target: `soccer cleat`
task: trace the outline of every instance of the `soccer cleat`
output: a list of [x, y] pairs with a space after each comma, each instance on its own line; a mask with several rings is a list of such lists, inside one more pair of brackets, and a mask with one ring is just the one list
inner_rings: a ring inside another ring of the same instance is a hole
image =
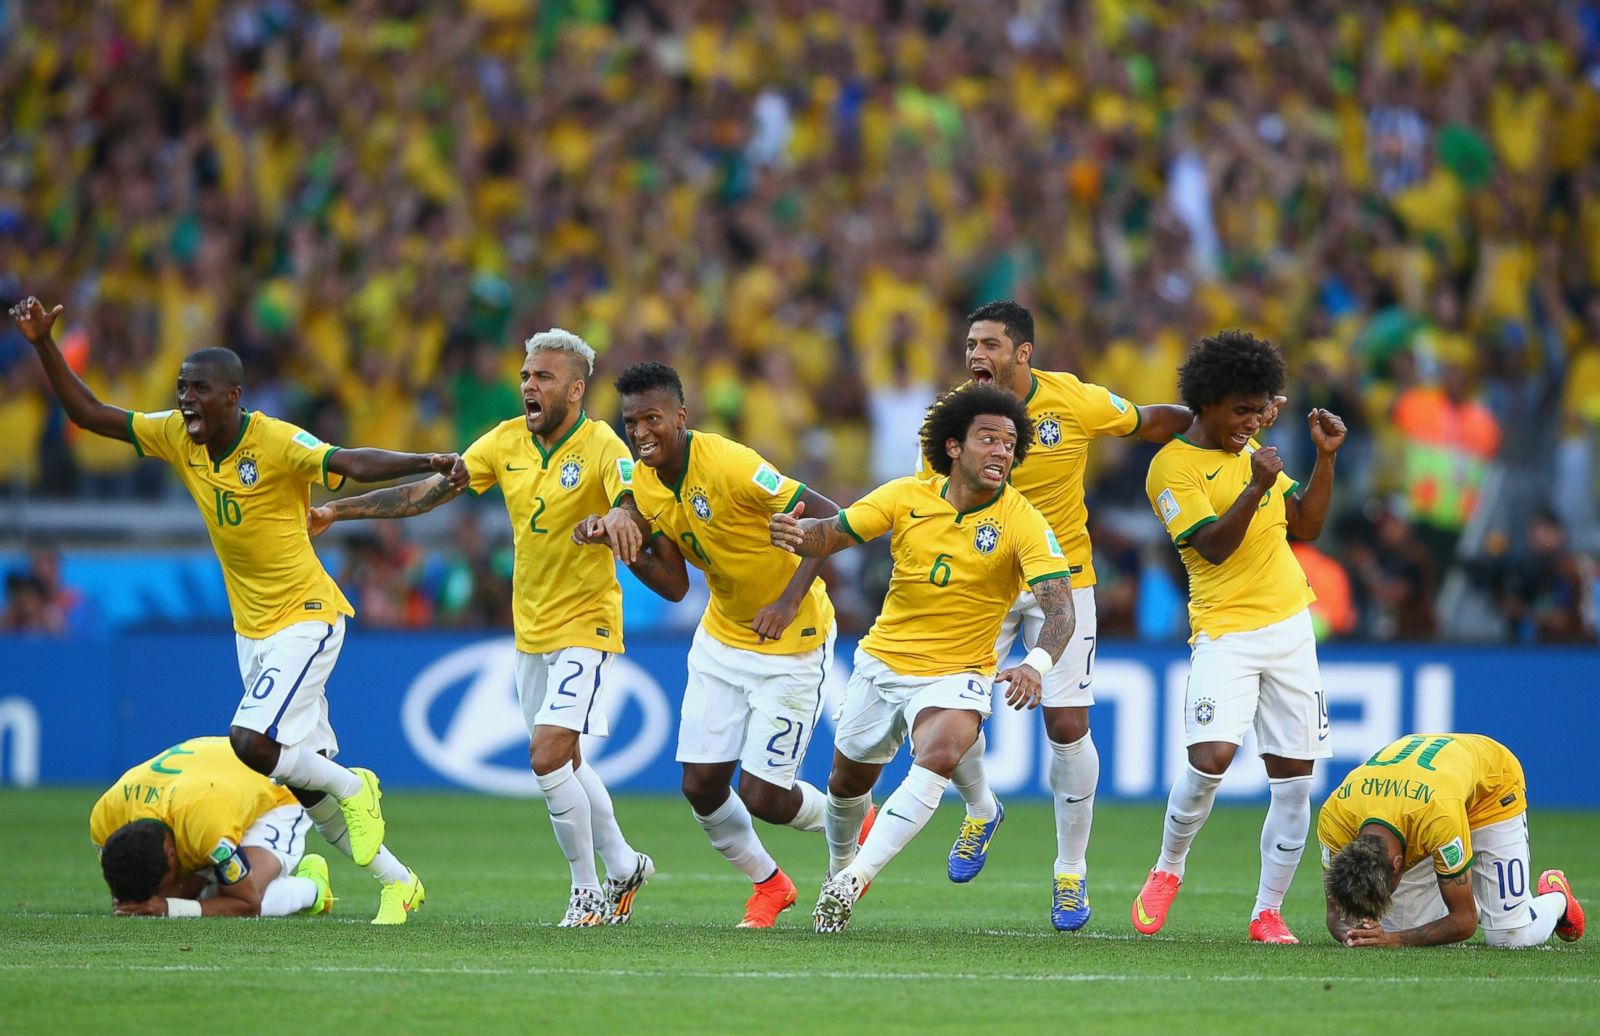
[[854, 905], [861, 897], [864, 891], [857, 878], [847, 870], [831, 877], [822, 885], [818, 901], [814, 909], [814, 930], [819, 933], [834, 933], [843, 931], [850, 919]]
[[310, 915], [323, 915], [331, 912], [335, 899], [332, 893], [328, 866], [325, 858], [318, 854], [305, 854], [291, 876], [308, 879], [316, 886], [317, 894], [314, 904], [298, 912]]
[[401, 925], [406, 923], [410, 914], [421, 907], [425, 899], [425, 888], [415, 872], [408, 869], [406, 878], [385, 884], [381, 891], [379, 908], [371, 923], [375, 925]]
[[[864, 844], [872, 829], [878, 814], [878, 810], [875, 804], [869, 804], [869, 809], [863, 821], [861, 829], [858, 835], [857, 845], [858, 849]], [[857, 901], [865, 897], [870, 889], [872, 882], [868, 882], [861, 889], [857, 897]]]
[[1285, 945], [1298, 945], [1299, 941], [1288, 928], [1279, 910], [1268, 909], [1263, 911], [1249, 923], [1249, 936], [1252, 942]]
[[976, 820], [969, 815], [965, 817], [959, 834], [949, 853], [947, 865], [948, 878], [954, 883], [965, 883], [971, 881], [984, 867], [991, 840], [1004, 818], [1004, 807], [996, 799], [996, 815], [989, 821]]
[[574, 887], [564, 917], [556, 926], [564, 928], [597, 926], [606, 923], [607, 907], [606, 899], [598, 889]]
[[361, 788], [349, 798], [338, 800], [347, 827], [350, 853], [357, 866], [364, 867], [369, 866], [384, 842], [386, 827], [380, 806], [381, 794], [378, 778], [371, 770], [353, 767], [351, 771], [361, 780]]
[[1082, 929], [1090, 919], [1091, 913], [1087, 892], [1086, 879], [1080, 874], [1062, 873], [1054, 876], [1051, 921], [1054, 928], [1059, 931], [1073, 932]]
[[652, 858], [643, 853], [638, 853], [636, 867], [629, 877], [620, 880], [608, 877], [601, 888], [606, 904], [605, 924], [625, 924], [630, 920], [633, 902], [637, 891], [656, 873]]
[[1177, 875], [1152, 868], [1132, 907], [1132, 925], [1142, 934], [1153, 935], [1163, 927], [1170, 907], [1181, 885], [1181, 880]]
[[797, 889], [793, 882], [780, 868], [766, 881], [755, 884], [753, 893], [746, 902], [743, 919], [738, 923], [737, 928], [762, 929], [773, 927], [779, 914], [793, 906], [797, 899]]
[[1537, 894], [1542, 895], [1553, 891], [1562, 893], [1566, 896], [1567, 906], [1563, 916], [1556, 924], [1555, 931], [1558, 937], [1567, 942], [1574, 942], [1583, 936], [1585, 925], [1585, 915], [1583, 909], [1573, 894], [1570, 883], [1562, 870], [1550, 869], [1541, 874], [1537, 886]]

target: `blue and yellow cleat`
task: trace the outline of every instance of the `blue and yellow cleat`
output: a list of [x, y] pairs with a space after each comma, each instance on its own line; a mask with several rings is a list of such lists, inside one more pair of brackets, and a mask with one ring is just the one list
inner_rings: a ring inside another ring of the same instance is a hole
[[1062, 873], [1054, 876], [1051, 920], [1054, 930], [1072, 932], [1082, 929], [1089, 921], [1091, 913], [1087, 892], [1086, 879], [1080, 874]]
[[950, 881], [957, 883], [967, 883], [977, 876], [985, 864], [989, 847], [994, 835], [1004, 818], [1004, 807], [996, 799], [996, 816], [990, 821], [977, 820], [969, 816], [965, 817], [959, 834], [949, 853], [947, 871]]

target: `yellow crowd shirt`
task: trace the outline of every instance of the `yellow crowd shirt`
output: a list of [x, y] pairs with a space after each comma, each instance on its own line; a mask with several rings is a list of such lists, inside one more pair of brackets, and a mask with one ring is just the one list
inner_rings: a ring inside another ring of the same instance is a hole
[[822, 579], [814, 580], [796, 617], [780, 639], [762, 641], [750, 627], [758, 611], [774, 602], [801, 562], [798, 557], [770, 544], [770, 515], [793, 510], [807, 487], [783, 475], [750, 448], [714, 433], [691, 431], [687, 433], [685, 470], [679, 483], [666, 484], [654, 469], [642, 464], [635, 467], [634, 494], [636, 506], [658, 534], [670, 537], [689, 563], [705, 572], [711, 599], [702, 623], [707, 633], [728, 646], [769, 654], [798, 654], [823, 646], [835, 616]]
[[238, 439], [220, 460], [212, 461], [205, 446], [189, 439], [180, 412], [169, 410], [151, 413], [129, 412], [128, 431], [138, 455], [156, 457], [171, 464], [202, 513], [222, 570], [237, 633], [248, 638], [263, 639], [295, 623], [312, 620], [333, 624], [337, 615], [354, 615], [352, 607], [314, 552], [306, 528], [312, 483], [336, 490], [345, 480], [327, 469], [336, 449], [293, 425], [254, 411], [242, 414]]
[[945, 497], [950, 479], [942, 476], [929, 480], [909, 476], [886, 483], [839, 513], [844, 530], [862, 542], [890, 532], [893, 566], [889, 588], [882, 610], [860, 646], [900, 675], [941, 676], [969, 672], [992, 675], [996, 667], [995, 642], [1004, 617], [1022, 589], [1046, 579], [1069, 577], [1067, 558], [1046, 518], [1014, 486], [1004, 486], [993, 498], [975, 509], [959, 512]]
[[1237, 454], [1197, 447], [1180, 435], [1157, 452], [1147, 473], [1147, 498], [1178, 548], [1189, 576], [1189, 614], [1193, 633], [1216, 638], [1229, 633], [1258, 629], [1290, 617], [1308, 606], [1316, 598], [1287, 541], [1286, 500], [1300, 485], [1283, 472], [1262, 499], [1238, 548], [1219, 565], [1210, 564], [1188, 545], [1191, 534], [1225, 514], [1252, 479], [1251, 456], [1259, 445], [1253, 440]]
[[1521, 815], [1526, 809], [1525, 777], [1520, 763], [1506, 747], [1486, 736], [1471, 734], [1406, 735], [1376, 752], [1366, 763], [1353, 769], [1321, 808], [1317, 830], [1324, 866], [1366, 826], [1375, 822], [1392, 831], [1402, 842], [1406, 870], [1431, 857], [1436, 873], [1444, 877], [1462, 873], [1472, 862], [1471, 830]]
[[239, 762], [226, 737], [191, 738], [126, 771], [96, 802], [90, 816], [91, 841], [99, 849], [118, 828], [138, 820], [156, 820], [174, 834], [179, 873], [189, 873], [211, 866], [226, 884], [243, 876], [242, 865], [234, 858], [244, 832], [261, 816], [278, 807], [299, 805], [289, 791]]
[[514, 626], [518, 650], [528, 653], [548, 653], [568, 647], [585, 647], [607, 652], [622, 652], [622, 601], [613, 558], [608, 551], [578, 546], [570, 539], [575, 526], [587, 516], [603, 514], [631, 491], [635, 465], [625, 445], [609, 426], [580, 414], [576, 424], [547, 452], [528, 430], [523, 417], [504, 421], [476, 440], [463, 455], [471, 480], [469, 492], [478, 495], [497, 483], [502, 491], [514, 535]]

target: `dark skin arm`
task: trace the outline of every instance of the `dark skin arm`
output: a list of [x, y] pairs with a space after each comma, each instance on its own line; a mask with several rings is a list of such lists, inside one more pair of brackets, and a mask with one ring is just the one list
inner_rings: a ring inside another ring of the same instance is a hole
[[385, 481], [410, 475], [436, 473], [446, 477], [450, 485], [458, 490], [466, 488], [470, 481], [465, 465], [457, 454], [424, 454], [404, 453], [375, 448], [348, 448], [334, 452], [328, 462], [328, 470], [357, 482], [367, 483]]
[[[201, 917], [259, 917], [262, 896], [268, 884], [279, 876], [281, 870], [277, 858], [259, 847], [247, 846], [240, 850], [250, 863], [251, 871], [240, 881], [231, 885], [218, 885], [214, 896], [200, 901]], [[179, 898], [193, 898], [205, 886], [193, 875], [183, 875], [166, 882], [156, 895], [143, 902], [114, 901], [114, 913], [118, 916], [167, 916], [169, 896]]]
[[323, 506], [311, 508], [308, 518], [308, 530], [311, 537], [319, 536], [335, 521], [376, 518], [405, 518], [425, 513], [457, 497], [463, 490], [452, 485], [447, 476], [436, 474], [430, 478], [333, 501]]
[[1452, 944], [1470, 938], [1477, 929], [1477, 910], [1471, 887], [1470, 869], [1453, 876], [1438, 878], [1439, 891], [1448, 911], [1445, 916], [1417, 927], [1389, 933], [1374, 925], [1353, 926], [1346, 934], [1345, 945], [1353, 947], [1394, 946], [1432, 946]]
[[1252, 457], [1252, 480], [1218, 520], [1200, 527], [1189, 536], [1187, 543], [1202, 558], [1212, 565], [1220, 565], [1238, 549], [1259, 506], [1283, 469], [1275, 448], [1267, 447], [1255, 451]]
[[1345, 425], [1339, 417], [1325, 410], [1317, 409], [1308, 414], [1310, 433], [1317, 450], [1317, 458], [1309, 481], [1299, 494], [1286, 500], [1287, 531], [1290, 536], [1302, 540], [1314, 540], [1319, 536], [1331, 505], [1336, 454], [1346, 435]]
[[109, 438], [128, 442], [128, 410], [100, 402], [88, 387], [69, 366], [51, 335], [52, 326], [65, 309], [59, 304], [49, 311], [34, 297], [30, 297], [10, 308], [10, 313], [24, 337], [33, 345], [55, 394], [72, 422], [87, 431]]
[[775, 546], [806, 558], [821, 558], [858, 545], [858, 541], [846, 531], [836, 514], [827, 518], [800, 518], [802, 508], [797, 508], [794, 512], [774, 515], [769, 524], [769, 536]]
[[572, 539], [579, 545], [597, 545], [609, 547], [617, 560], [627, 565], [630, 571], [651, 590], [669, 601], [681, 601], [688, 591], [687, 564], [677, 546], [664, 534], [656, 533], [638, 509], [630, 492], [605, 516], [591, 515], [580, 521], [574, 530]]
[[662, 533], [649, 538], [628, 567], [637, 578], [659, 596], [674, 602], [681, 601], [687, 593], [689, 585], [686, 561], [671, 540]]
[[1174, 404], [1151, 404], [1137, 407], [1141, 422], [1134, 436], [1141, 440], [1163, 445], [1190, 427], [1194, 419], [1193, 413], [1185, 406]]
[[[812, 584], [822, 571], [825, 558], [818, 556], [804, 558], [776, 600], [758, 611], [751, 625], [763, 643], [766, 639], [780, 639], [797, 614]], [[832, 501], [807, 487], [792, 513], [798, 515], [808, 512], [817, 518], [830, 518], [838, 514], [839, 507]]]

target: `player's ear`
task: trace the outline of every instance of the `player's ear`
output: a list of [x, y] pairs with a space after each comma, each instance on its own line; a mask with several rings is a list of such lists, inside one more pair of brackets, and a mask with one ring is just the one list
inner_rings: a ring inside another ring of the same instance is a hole
[[957, 459], [961, 452], [961, 442], [953, 437], [946, 440], [945, 448], [948, 456], [952, 459]]
[[586, 391], [586, 380], [582, 378], [578, 378], [569, 384], [567, 393], [569, 402], [574, 404], [580, 402], [583, 398]]
[[1016, 349], [1015, 354], [1015, 361], [1020, 364], [1023, 363], [1030, 363], [1032, 355], [1034, 351], [1034, 345], [1031, 341], [1019, 344]]

